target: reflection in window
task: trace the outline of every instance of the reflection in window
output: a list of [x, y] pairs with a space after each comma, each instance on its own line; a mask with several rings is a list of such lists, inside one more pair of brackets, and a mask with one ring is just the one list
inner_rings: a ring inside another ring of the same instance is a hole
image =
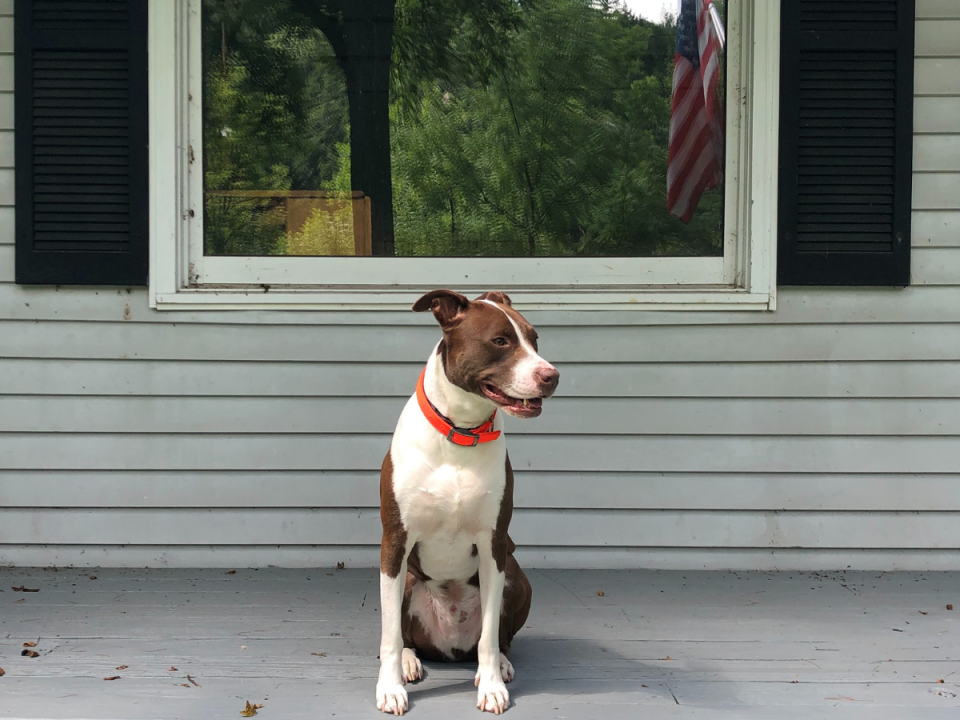
[[205, 253], [211, 255], [580, 256], [721, 255], [723, 242], [722, 129], [725, 75], [721, 43], [715, 43], [717, 82], [699, 90], [712, 114], [703, 121], [717, 131], [708, 140], [716, 150], [714, 172], [689, 212], [668, 212], [668, 163], [675, 67], [692, 36], [697, 63], [701, 34], [684, 34], [685, 13], [711, 13], [720, 38], [724, 2], [682, 0], [679, 42], [676, 17], [655, 23], [634, 17], [623, 3], [599, 0], [202, 0], [203, 13]]

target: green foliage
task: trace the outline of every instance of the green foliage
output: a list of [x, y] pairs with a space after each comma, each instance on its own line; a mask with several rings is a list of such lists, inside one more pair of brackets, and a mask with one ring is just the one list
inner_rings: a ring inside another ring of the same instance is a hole
[[[631, 16], [616, 3], [587, 0], [396, 0], [390, 114], [396, 250], [397, 255], [484, 256], [552, 255], [567, 256], [716, 255], [722, 252], [723, 192], [706, 193], [688, 226], [666, 213], [666, 173], [675, 26], [671, 20], [657, 25]], [[332, 48], [317, 27], [295, 11], [303, 0], [204, 0], [206, 190], [350, 190], [350, 136], [345, 83]], [[288, 240], [275, 201], [241, 199], [208, 194], [206, 252], [218, 254], [270, 254], [287, 252]], [[319, 215], [294, 240], [304, 246], [307, 229], [313, 238], [325, 227]], [[335, 16], [336, 1], [323, 6]]]

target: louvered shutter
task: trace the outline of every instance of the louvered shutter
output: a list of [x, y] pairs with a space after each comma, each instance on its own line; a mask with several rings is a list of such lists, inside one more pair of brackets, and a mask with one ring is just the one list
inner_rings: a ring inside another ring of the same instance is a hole
[[22, 284], [146, 285], [147, 281], [148, 235], [147, 100], [147, 0], [15, 0], [16, 281]]
[[909, 285], [910, 214], [911, 210], [914, 0], [783, 0], [782, 19], [778, 282], [785, 285]]

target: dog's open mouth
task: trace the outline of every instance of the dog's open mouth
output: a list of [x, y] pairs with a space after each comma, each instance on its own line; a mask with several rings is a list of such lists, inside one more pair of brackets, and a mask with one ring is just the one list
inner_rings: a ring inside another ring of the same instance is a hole
[[542, 411], [543, 397], [522, 399], [510, 396], [505, 393], [490, 383], [482, 383], [481, 388], [485, 395], [499, 405], [507, 414], [521, 418], [530, 418], [538, 416]]

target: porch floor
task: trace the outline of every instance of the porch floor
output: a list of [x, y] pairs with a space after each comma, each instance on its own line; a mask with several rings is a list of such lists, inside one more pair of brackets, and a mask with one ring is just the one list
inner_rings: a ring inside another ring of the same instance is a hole
[[[508, 718], [521, 719], [792, 718], [957, 718], [960, 700], [960, 573], [766, 573], [530, 570], [535, 602], [526, 628], [516, 639], [512, 658], [517, 671]], [[378, 574], [373, 570], [210, 570], [0, 569], [0, 718], [59, 718], [235, 720], [247, 701], [264, 704], [258, 718], [380, 718], [374, 706], [379, 630]], [[425, 680], [409, 687], [412, 717], [426, 720], [482, 717], [474, 707], [473, 666], [429, 663]], [[36, 642], [37, 659], [20, 656], [24, 642]]]

